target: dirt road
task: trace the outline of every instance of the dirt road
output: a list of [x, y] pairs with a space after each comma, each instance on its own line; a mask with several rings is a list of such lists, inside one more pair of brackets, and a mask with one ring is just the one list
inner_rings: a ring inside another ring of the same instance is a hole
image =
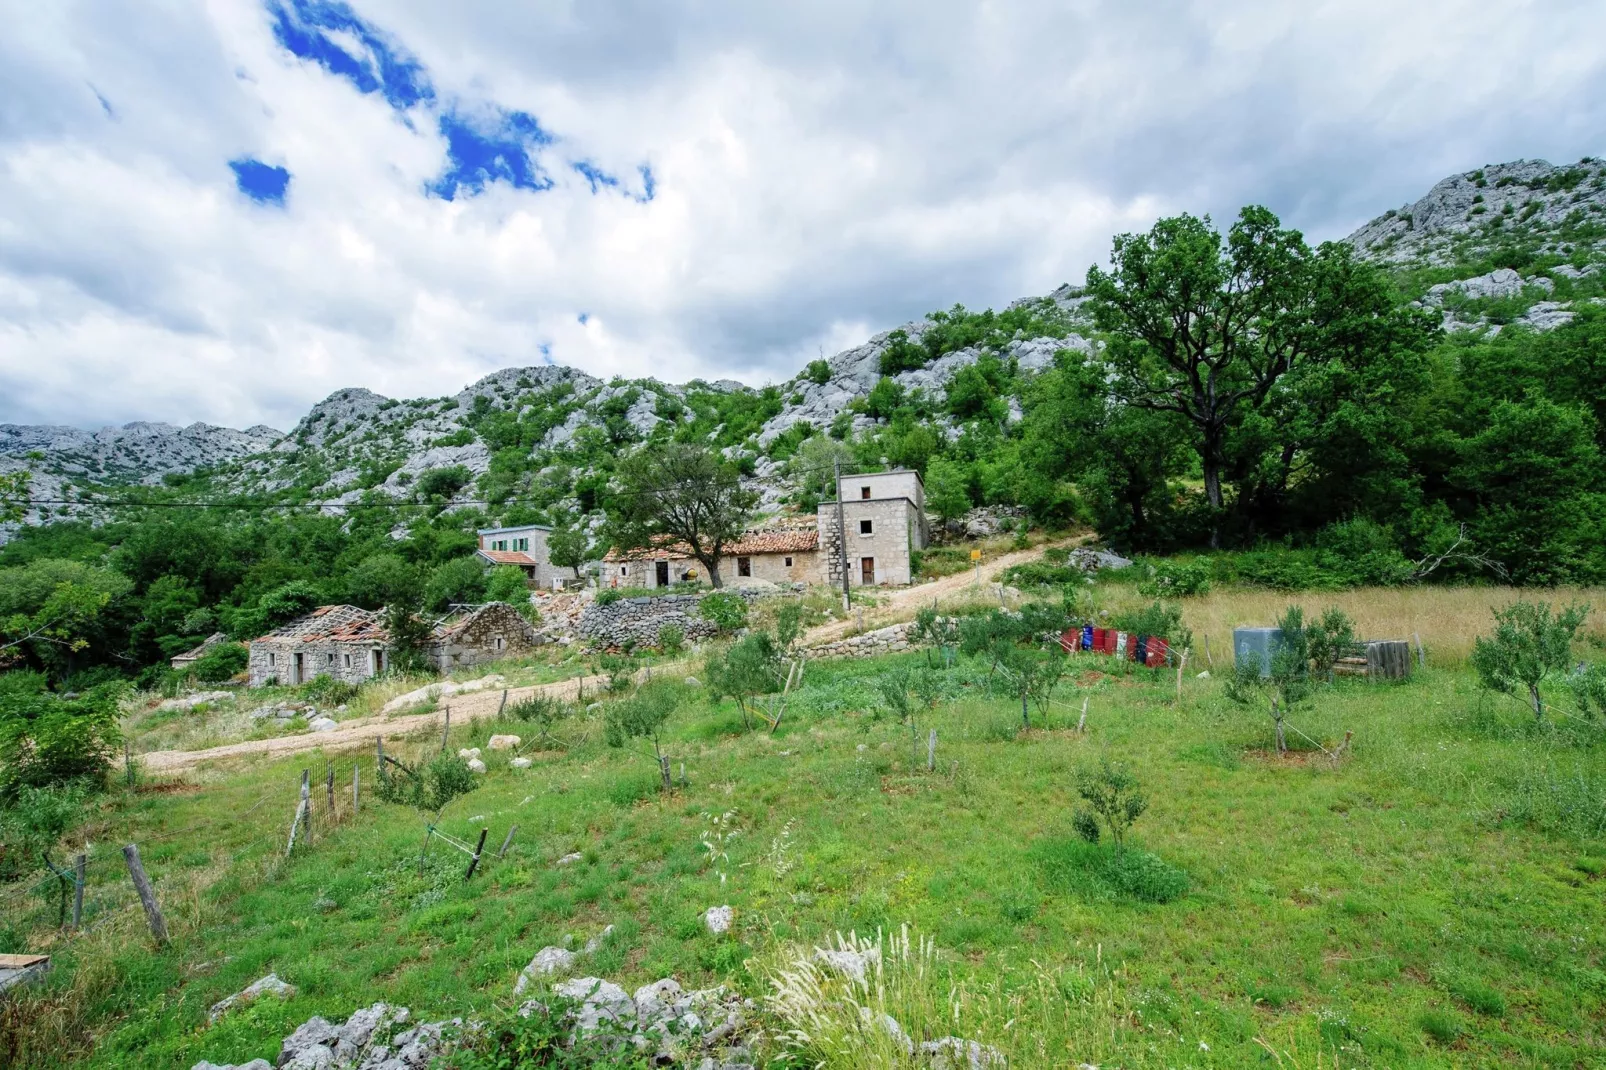
[[[934, 602], [963, 595], [977, 586], [977, 571], [971, 569], [930, 582], [888, 592], [876, 592], [877, 605], [862, 612], [863, 629], [868, 630], [912, 619], [917, 610]], [[1040, 558], [1045, 547], [1038, 546], [1030, 549], [1011, 552], [983, 562], [980, 569], [980, 582], [983, 589], [1009, 567]], [[852, 619], [821, 625], [807, 632], [803, 640], [805, 646], [813, 646], [843, 638], [860, 630], [861, 616], [857, 611]], [[1074, 545], [1087, 540], [1082, 537], [1051, 545]]]
[[[371, 746], [376, 738], [398, 739], [418, 730], [442, 725], [449, 707], [454, 724], [495, 716], [502, 701], [503, 690], [487, 690], [450, 696], [437, 711], [422, 714], [354, 719], [329, 732], [301, 734], [225, 745], [194, 751], [153, 751], [136, 757], [146, 773], [174, 773], [211, 761], [254, 756], [277, 757], [318, 749], [335, 750]], [[541, 694], [565, 701], [573, 700], [582, 686], [587, 693], [596, 693], [605, 686], [609, 678], [601, 675], [507, 690], [509, 704]]]

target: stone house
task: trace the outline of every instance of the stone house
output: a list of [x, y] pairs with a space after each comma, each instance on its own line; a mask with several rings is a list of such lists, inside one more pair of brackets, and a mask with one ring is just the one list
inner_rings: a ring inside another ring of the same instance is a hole
[[[758, 580], [781, 584], [819, 581], [818, 535], [814, 527], [746, 532], [738, 541], [725, 545], [720, 564], [721, 578], [726, 584], [736, 586], [745, 580]], [[681, 544], [673, 544], [657, 550], [611, 551], [602, 559], [602, 586], [658, 588], [686, 582], [707, 583], [706, 569]]]
[[898, 469], [887, 472], [839, 477], [837, 502], [821, 502], [817, 517], [820, 580], [835, 587], [841, 587], [844, 563], [851, 586], [906, 585], [912, 581], [912, 552], [927, 547], [929, 540], [923, 484], [917, 472]]
[[[390, 665], [389, 636], [382, 613], [347, 605], [324, 606], [249, 643], [249, 686], [258, 687], [273, 682], [296, 686], [323, 675], [355, 685], [384, 672]], [[505, 603], [492, 602], [436, 623], [424, 653], [435, 668], [443, 672], [489, 662], [528, 650], [540, 641], [534, 629], [518, 611]]]
[[547, 540], [552, 530], [549, 526], [531, 524], [519, 526], [479, 529], [477, 555], [489, 565], [515, 565], [524, 571], [530, 586], [545, 589], [555, 589], [577, 582], [572, 570], [552, 565], [550, 561]]
[[170, 659], [171, 669], [182, 671], [192, 668], [199, 659], [220, 644], [228, 643], [228, 636], [220, 631], [207, 637], [201, 644], [194, 648]]

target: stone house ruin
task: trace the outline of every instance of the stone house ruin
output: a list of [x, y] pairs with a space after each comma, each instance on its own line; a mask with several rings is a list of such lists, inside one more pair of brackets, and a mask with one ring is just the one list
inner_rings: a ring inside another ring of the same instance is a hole
[[530, 586], [545, 589], [555, 589], [576, 582], [571, 570], [551, 565], [547, 542], [552, 529], [544, 525], [529, 524], [520, 526], [477, 529], [478, 543], [477, 556], [490, 566], [513, 565], [524, 571]]
[[170, 665], [173, 670], [184, 671], [192, 668], [198, 660], [217, 646], [228, 642], [228, 636], [220, 631], [207, 637], [201, 644], [194, 648], [170, 659]]
[[[383, 613], [348, 605], [324, 606], [249, 643], [249, 686], [257, 687], [275, 683], [296, 686], [322, 675], [356, 685], [390, 668], [389, 634], [383, 623]], [[488, 662], [528, 650], [539, 642], [534, 627], [507, 603], [492, 602], [436, 623], [423, 653], [435, 669], [444, 672]]]
[[918, 474], [911, 470], [897, 469], [889, 472], [839, 477], [836, 502], [821, 502], [817, 517], [817, 534], [821, 572], [820, 579], [832, 586], [841, 587], [845, 565], [851, 586], [906, 585], [912, 581], [912, 552], [927, 547], [929, 540], [923, 484]]
[[[751, 531], [724, 547], [720, 563], [721, 580], [737, 587], [745, 580], [758, 580], [779, 584], [819, 582], [818, 531], [810, 528]], [[709, 583], [705, 568], [679, 543], [655, 550], [611, 551], [603, 558], [602, 586], [658, 588], [686, 582]]]

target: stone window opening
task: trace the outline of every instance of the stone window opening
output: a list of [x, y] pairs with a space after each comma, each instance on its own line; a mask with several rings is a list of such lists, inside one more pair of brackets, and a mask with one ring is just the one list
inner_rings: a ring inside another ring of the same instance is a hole
[[500, 636], [497, 636], [494, 641], [494, 649], [499, 652], [504, 649], [504, 638]]
[[869, 519], [863, 519], [859, 521], [859, 534], [862, 536], [868, 536], [873, 534], [873, 521]]
[[739, 577], [751, 577], [752, 573], [751, 564], [751, 558], [746, 556], [737, 558], [737, 573]]
[[330, 666], [334, 666], [335, 656], [332, 652], [331, 653], [326, 654], [326, 665]]
[[276, 661], [276, 654], [270, 651], [267, 655], [267, 663], [270, 669], [271, 668], [275, 667]]
[[863, 486], [861, 489], [861, 499], [866, 500], [871, 499], [871, 487], [867, 486]]
[[343, 668], [350, 669], [352, 666], [352, 655], [346, 652], [343, 656]]
[[789, 568], [793, 566], [793, 558], [789, 556], [784, 558], [784, 565]]

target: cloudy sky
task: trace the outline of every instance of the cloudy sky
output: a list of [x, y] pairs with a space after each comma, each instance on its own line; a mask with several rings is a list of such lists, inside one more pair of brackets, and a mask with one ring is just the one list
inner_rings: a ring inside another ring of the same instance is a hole
[[555, 361], [607, 375], [784, 381], [804, 362], [951, 303], [991, 307], [1077, 279], [1107, 254], [1110, 236], [1182, 210], [1225, 216], [1260, 201], [1317, 239], [1338, 237], [1452, 172], [1523, 156], [1565, 162], [1606, 149], [1606, 5], [1596, 0], [1347, 0], [1122, 0], [723, 3], [718, 0], [454, 0], [143, 0], [0, 1], [0, 421], [94, 425], [138, 419], [286, 427], [332, 389], [359, 384], [393, 396], [446, 395], [495, 368]]

